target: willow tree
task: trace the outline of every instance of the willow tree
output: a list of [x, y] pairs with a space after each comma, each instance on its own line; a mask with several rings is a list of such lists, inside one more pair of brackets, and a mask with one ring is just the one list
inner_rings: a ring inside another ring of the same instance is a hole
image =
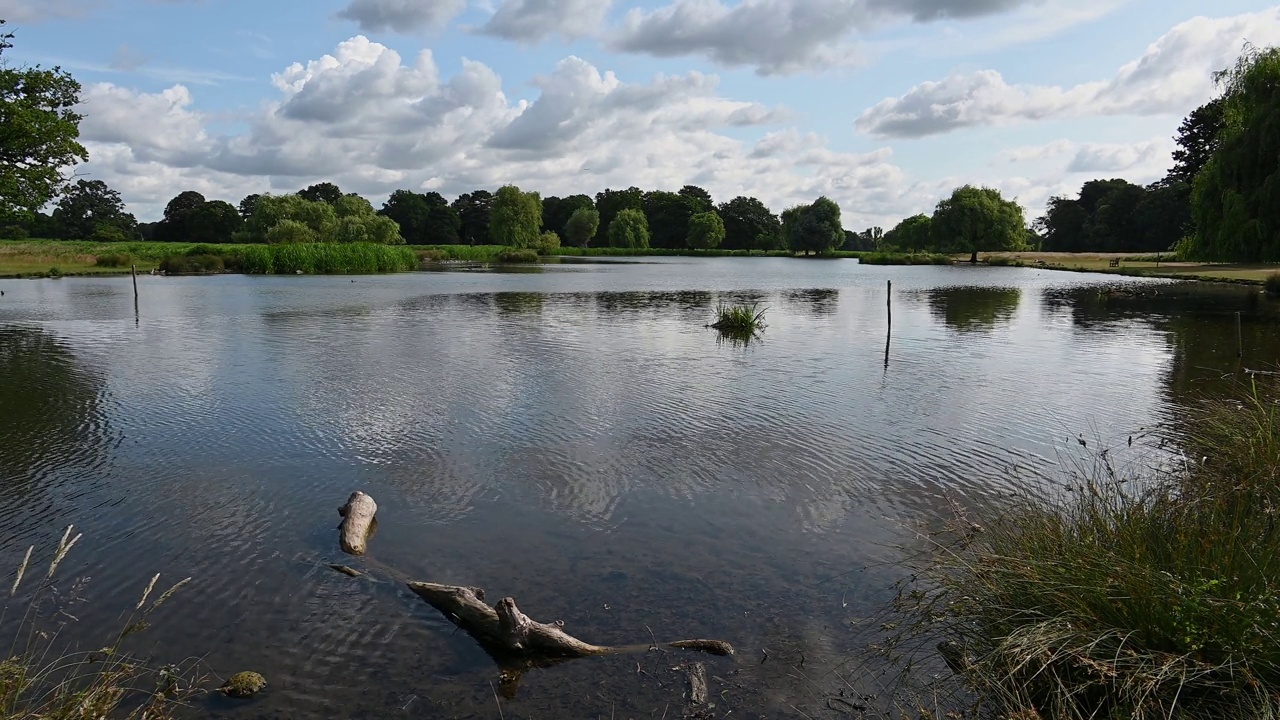
[[955, 190], [950, 197], [939, 202], [931, 221], [931, 231], [936, 246], [944, 252], [969, 252], [971, 263], [976, 263], [979, 252], [1020, 250], [1025, 246], [1027, 235], [1022, 207], [1015, 202], [1003, 199], [998, 190], [967, 185]]
[[1280, 48], [1259, 49], [1248, 45], [1234, 67], [1217, 74], [1215, 78], [1224, 91], [1224, 118], [1216, 152], [1195, 178], [1193, 196], [1196, 233], [1184, 249], [1186, 255], [1202, 260], [1272, 262], [1280, 260]]

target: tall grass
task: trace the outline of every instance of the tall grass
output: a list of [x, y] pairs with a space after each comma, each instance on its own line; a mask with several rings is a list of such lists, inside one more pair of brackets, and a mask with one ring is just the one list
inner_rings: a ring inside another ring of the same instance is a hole
[[940, 654], [988, 710], [999, 716], [1075, 720], [1086, 718], [1276, 718], [1280, 710], [1280, 390], [1274, 385], [1248, 387], [1235, 401], [1207, 403], [1187, 417], [1179, 437], [1186, 454], [1176, 468], [1132, 473], [1118, 470], [1105, 450], [1072, 475], [1060, 494], [1022, 491], [999, 512], [973, 517], [959, 509], [948, 533], [929, 537], [935, 551], [920, 569], [925, 582], [900, 595], [897, 606], [909, 620], [891, 645], [910, 637], [940, 639]]
[[168, 720], [199, 692], [195, 687], [199, 679], [190, 676], [192, 664], [151, 668], [125, 651], [126, 639], [146, 629], [149, 617], [191, 579], [181, 580], [151, 600], [160, 576], [153, 577], [119, 631], [109, 634], [104, 645], [94, 644], [95, 650], [62, 652], [59, 631], [64, 624], [76, 620], [60, 603], [77, 598], [77, 585], [72, 586], [69, 593], [59, 593], [54, 586], [55, 571], [81, 537], [68, 527], [54, 552], [48, 570], [42, 573], [31, 564], [34, 547], [28, 548], [11, 587], [0, 620], [6, 619], [13, 601], [27, 579], [36, 583], [17, 626], [8, 652], [0, 658], [0, 720], [92, 720], [112, 718], [131, 720]]
[[531, 249], [513, 249], [505, 250], [499, 254], [497, 261], [503, 263], [534, 263], [538, 262], [538, 251]]
[[239, 246], [234, 256], [236, 269], [251, 274], [359, 274], [401, 272], [417, 269], [419, 262], [413, 251], [405, 247], [365, 243], [308, 243], [304, 244], [253, 245]]

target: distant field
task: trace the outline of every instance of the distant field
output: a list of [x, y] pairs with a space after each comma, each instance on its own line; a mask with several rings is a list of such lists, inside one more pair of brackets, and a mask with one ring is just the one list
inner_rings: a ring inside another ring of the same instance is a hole
[[[989, 253], [982, 256], [1006, 257], [1020, 260], [1030, 267], [1042, 261], [1046, 266], [1058, 266], [1062, 269], [1105, 272], [1129, 275], [1142, 275], [1223, 280], [1239, 282], [1262, 283], [1268, 276], [1280, 272], [1280, 264], [1224, 264], [1164, 261], [1156, 262], [1153, 256], [1128, 253], [1051, 253], [1023, 252], [1019, 253]], [[1111, 260], [1119, 260], [1119, 267], [1110, 267]]]
[[[0, 241], [0, 277], [47, 275], [55, 270], [61, 274], [114, 274], [130, 272], [129, 264], [136, 263], [140, 272], [152, 270], [165, 256], [182, 254], [196, 245], [189, 243], [169, 243], [137, 242], [115, 243], [32, 239], [19, 241]], [[106, 255], [125, 255], [129, 261], [122, 267], [105, 267], [97, 265], [98, 257]]]

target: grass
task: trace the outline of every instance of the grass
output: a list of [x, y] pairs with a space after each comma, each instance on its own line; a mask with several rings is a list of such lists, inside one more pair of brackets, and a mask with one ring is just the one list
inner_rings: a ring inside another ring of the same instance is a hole
[[419, 268], [419, 258], [406, 246], [389, 246], [360, 243], [295, 245], [229, 244], [203, 245], [188, 243], [135, 242], [119, 243], [49, 240], [25, 240], [21, 241], [0, 241], [0, 277], [33, 277], [125, 273], [135, 264], [140, 272], [160, 269], [177, 274], [231, 271], [254, 273], [354, 274], [410, 271]]
[[876, 252], [862, 254], [859, 258], [861, 264], [868, 265], [950, 265], [954, 262], [949, 255], [933, 253], [894, 253]]
[[1280, 712], [1280, 399], [1280, 387], [1252, 385], [1232, 400], [1207, 403], [1183, 420], [1180, 436], [1186, 455], [1165, 471], [1120, 472], [1104, 450], [1076, 469], [1060, 494], [1021, 491], [1000, 510], [975, 519], [959, 508], [947, 532], [929, 536], [933, 552], [920, 569], [926, 581], [903, 591], [896, 606], [908, 619], [890, 647], [912, 637], [944, 640], [937, 648], [950, 667], [979, 698], [979, 706], [994, 716], [1073, 720], [1088, 718], [1275, 718]]
[[[1044, 267], [1048, 269], [1111, 273], [1132, 276], [1160, 277], [1177, 279], [1222, 281], [1248, 284], [1261, 284], [1271, 275], [1280, 271], [1280, 264], [1225, 264], [1178, 261], [1170, 255], [1138, 255], [1119, 253], [1062, 253], [1016, 252], [983, 254], [989, 264], [1001, 257], [1019, 261], [1028, 266]], [[1113, 260], [1118, 262], [1118, 267], [1109, 266]]]
[[8, 652], [0, 658], [0, 720], [86, 720], [111, 717], [129, 720], [167, 720], [176, 717], [187, 701], [199, 694], [196, 677], [188, 679], [192, 665], [153, 668], [126, 653], [126, 639], [146, 629], [149, 617], [191, 579], [179, 581], [148, 604], [160, 576], [153, 576], [119, 632], [112, 632], [105, 644], [94, 646], [95, 650], [59, 652], [59, 629], [76, 618], [66, 611], [66, 604], [78, 600], [78, 584], [73, 584], [68, 592], [59, 592], [54, 585], [55, 571], [80, 538], [68, 527], [54, 552], [47, 572], [40, 574], [31, 564], [34, 547], [29, 548], [17, 572], [4, 608], [6, 616], [27, 575], [38, 575]]

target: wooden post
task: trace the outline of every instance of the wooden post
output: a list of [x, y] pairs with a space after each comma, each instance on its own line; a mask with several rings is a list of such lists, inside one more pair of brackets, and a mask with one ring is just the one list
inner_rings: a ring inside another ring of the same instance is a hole
[[1242, 323], [1242, 312], [1236, 312], [1237, 322], [1238, 355], [1241, 359], [1243, 356], [1243, 346]]
[[131, 264], [131, 272], [133, 285], [135, 304], [135, 323], [139, 322], [139, 302], [136, 269], [136, 264]]
[[889, 357], [891, 340], [892, 318], [892, 282], [890, 279], [887, 283], [887, 296], [886, 300], [887, 314], [886, 346], [885, 350], [884, 365], [887, 370], [889, 362]]

